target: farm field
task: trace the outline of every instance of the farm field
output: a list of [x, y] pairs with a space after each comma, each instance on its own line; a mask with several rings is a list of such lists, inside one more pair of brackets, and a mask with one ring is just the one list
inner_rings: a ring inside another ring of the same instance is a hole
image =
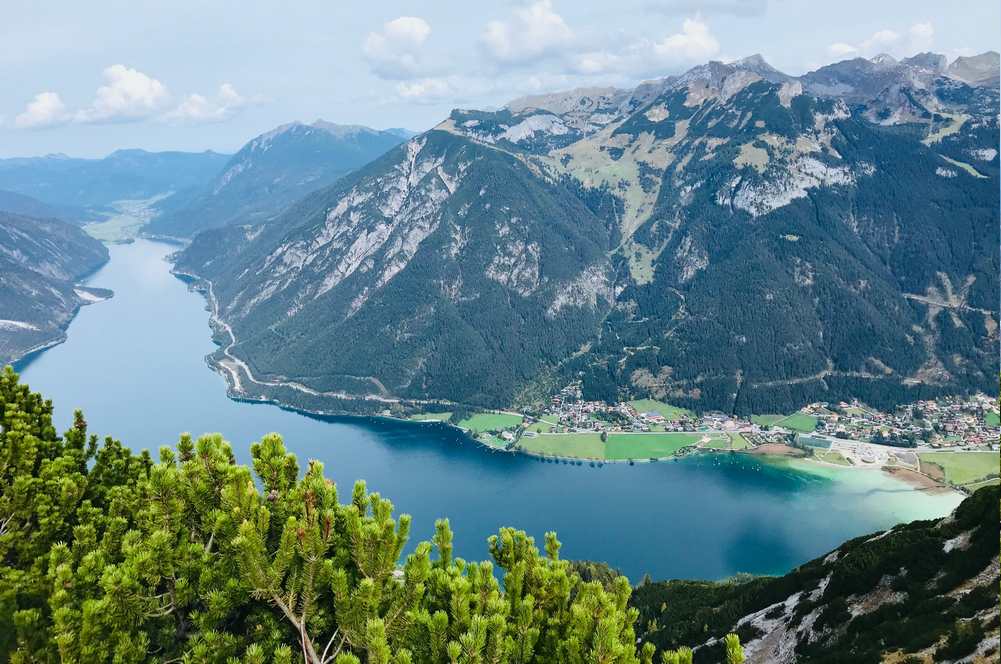
[[475, 432], [492, 431], [496, 431], [519, 425], [522, 421], [522, 416], [502, 413], [478, 413], [459, 422], [457, 426]]
[[1001, 415], [994, 412], [988, 411], [985, 415], [985, 423], [989, 426], [997, 426], [1001, 425]]
[[668, 457], [672, 455], [682, 448], [697, 443], [703, 438], [704, 434], [692, 433], [678, 433], [641, 434], [609, 434], [606, 446], [606, 459], [639, 459]]
[[666, 420], [673, 421], [679, 420], [683, 417], [692, 415], [691, 411], [656, 400], [650, 399], [643, 399], [627, 402], [640, 413], [651, 412], [656, 412], [662, 415]]
[[526, 430], [538, 433], [550, 433], [556, 426], [552, 424], [547, 422], [543, 422], [539, 421], [526, 426]]
[[428, 413], [420, 413], [411, 415], [409, 419], [416, 421], [433, 421], [446, 422], [451, 418], [452, 412], [430, 412]]
[[955, 485], [965, 485], [976, 483], [992, 475], [998, 476], [1001, 463], [997, 452], [937, 452], [923, 453], [918, 456], [922, 464], [933, 464], [941, 468], [945, 476], [946, 481]]
[[[545, 434], [530, 438], [523, 437], [519, 444], [524, 450], [534, 453], [560, 456], [612, 460], [663, 458], [671, 456], [684, 447], [697, 444], [706, 434], [670, 432], [672, 433], [612, 433], [607, 435], [607, 442], [602, 442], [599, 433]], [[724, 435], [712, 435], [721, 448], [728, 444]]]
[[751, 421], [760, 426], [780, 426], [795, 431], [803, 433], [808, 433], [814, 431], [818, 421], [816, 417], [800, 413], [795, 413], [787, 416], [771, 414], [763, 415], [753, 415]]
[[731, 449], [736, 450], [741, 450], [749, 448], [752, 446], [741, 434], [737, 433], [731, 435]]
[[571, 433], [567, 434], [543, 434], [531, 438], [523, 436], [519, 442], [520, 446], [528, 452], [539, 454], [572, 457], [604, 459], [605, 455], [605, 444], [601, 441], [599, 433]]

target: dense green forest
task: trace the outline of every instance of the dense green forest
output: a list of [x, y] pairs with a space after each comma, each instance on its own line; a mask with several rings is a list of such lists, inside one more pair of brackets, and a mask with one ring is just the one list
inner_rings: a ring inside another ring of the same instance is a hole
[[[938, 395], [995, 391], [998, 366], [998, 90], [931, 76], [921, 104], [913, 94], [882, 93], [864, 103], [789, 90], [781, 75], [750, 82], [739, 64], [709, 63], [672, 82], [598, 97], [582, 93], [572, 109], [512, 106], [498, 111], [454, 111], [447, 120], [285, 211], [274, 222], [202, 234], [177, 256], [178, 269], [212, 282], [222, 315], [239, 340], [231, 349], [261, 378], [302, 383], [315, 390], [414, 399], [442, 399], [470, 407], [536, 407], [562, 386], [581, 380], [585, 398], [613, 402], [648, 396], [698, 411], [719, 410], [740, 414], [790, 412], [810, 402], [857, 398], [880, 410]], [[357, 406], [275, 388], [240, 385], [246, 398], [276, 398], [295, 407], [343, 411], [383, 408], [374, 401]], [[929, 72], [906, 62], [893, 69], [903, 91]], [[859, 75], [877, 92], [886, 89], [884, 72], [866, 67]], [[880, 123], [887, 110], [913, 107], [900, 122]]]
[[[546, 662], [623, 664], [655, 661], [655, 646], [636, 640], [638, 610], [629, 606], [631, 587], [625, 578], [585, 581], [570, 563], [561, 559], [556, 533], [547, 533], [542, 553], [526, 533], [505, 528], [487, 541], [491, 561], [473, 562], [454, 557], [448, 520], [437, 521], [433, 542], [421, 542], [401, 561], [409, 537], [410, 517], [393, 517], [393, 503], [356, 482], [347, 503], [339, 502], [337, 487], [323, 475], [323, 465], [312, 460], [304, 470], [275, 433], [252, 445], [252, 468], [237, 464], [230, 446], [218, 435], [181, 438], [175, 447], [162, 447], [157, 460], [146, 451], [136, 454], [112, 437], [99, 441], [78, 411], [73, 426], [60, 437], [52, 424], [53, 404], [28, 388], [8, 366], [0, 376], [0, 658], [14, 662], [277, 662], [405, 664], [411, 662]], [[691, 650], [661, 652], [663, 662], [691, 662]], [[734, 636], [729, 644], [728, 662], [742, 662], [742, 651]]]

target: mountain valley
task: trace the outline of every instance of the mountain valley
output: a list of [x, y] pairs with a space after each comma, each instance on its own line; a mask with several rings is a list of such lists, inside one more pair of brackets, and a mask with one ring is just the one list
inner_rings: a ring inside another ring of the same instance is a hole
[[375, 130], [361, 126], [336, 124], [318, 120], [310, 124], [295, 122], [280, 126], [251, 140], [197, 191], [184, 196], [168, 198], [159, 204], [159, 213], [146, 230], [149, 234], [173, 237], [189, 237], [202, 230], [234, 223], [245, 224], [262, 223], [312, 191], [325, 188], [347, 173], [364, 165], [409, 137], [410, 133], [403, 130]]

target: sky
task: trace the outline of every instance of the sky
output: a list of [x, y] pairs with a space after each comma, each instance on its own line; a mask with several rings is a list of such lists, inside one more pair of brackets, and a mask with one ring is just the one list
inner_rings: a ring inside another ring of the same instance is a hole
[[518, 96], [592, 85], [630, 86], [647, 79], [676, 74], [711, 59], [726, 61], [757, 53], [785, 72], [797, 75], [834, 61], [886, 52], [899, 58], [929, 49], [953, 57], [1001, 49], [1001, 4], [995, 0], [952, 2], [913, 0], [820, 2], [813, 0], [618, 0], [614, 3], [584, 0], [404, 1], [278, 0], [5, 0], [0, 25], [0, 81], [0, 158], [60, 153], [95, 158], [121, 148], [234, 152], [250, 138], [288, 121], [317, 119], [382, 128], [428, 129], [448, 115], [450, 108], [495, 108]]

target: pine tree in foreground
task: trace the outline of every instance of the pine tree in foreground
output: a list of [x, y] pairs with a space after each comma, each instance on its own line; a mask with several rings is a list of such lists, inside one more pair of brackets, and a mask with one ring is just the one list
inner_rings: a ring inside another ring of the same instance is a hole
[[[303, 473], [276, 433], [251, 446], [253, 469], [237, 464], [229, 445], [218, 435], [182, 437], [175, 448], [161, 448], [157, 462], [146, 452], [136, 455], [110, 437], [99, 444], [79, 412], [72, 428], [59, 438], [52, 424], [52, 405], [28, 389], [8, 367], [0, 377], [0, 659], [16, 662], [215, 662], [340, 664], [487, 663], [651, 664], [655, 655], [652, 644], [636, 647], [636, 610], [627, 606], [632, 589], [623, 576], [607, 584], [584, 582], [559, 555], [560, 544], [554, 533], [546, 533], [544, 554], [524, 532], [505, 528], [489, 539], [490, 562], [468, 562], [452, 556], [452, 534], [447, 520], [437, 521], [433, 541], [420, 543], [400, 562], [410, 531], [410, 516], [393, 517], [393, 505], [359, 481], [345, 505], [319, 462], [310, 462]], [[691, 650], [662, 654], [665, 662], [691, 662]]]

